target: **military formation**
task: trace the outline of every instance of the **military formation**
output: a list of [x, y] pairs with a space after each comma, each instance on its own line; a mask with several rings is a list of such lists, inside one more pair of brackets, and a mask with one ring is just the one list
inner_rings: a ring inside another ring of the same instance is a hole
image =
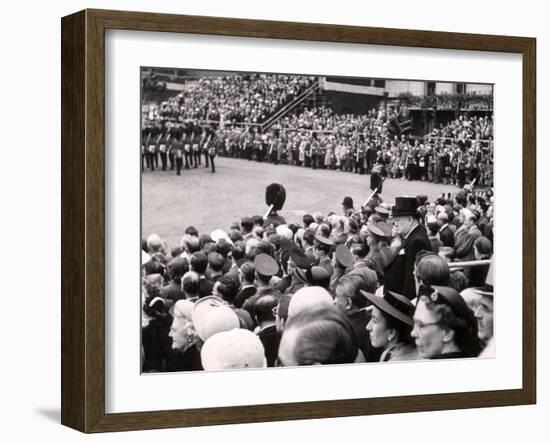
[[314, 213], [304, 215], [301, 223], [288, 223], [284, 216], [286, 189], [280, 183], [270, 183], [266, 189], [264, 215], [245, 215], [226, 229], [202, 232], [191, 225], [184, 229], [179, 244], [168, 245], [154, 232], [142, 240], [142, 371], [147, 373], [176, 371], [237, 369], [326, 364], [363, 363], [493, 356], [493, 304], [494, 294], [492, 272], [494, 197], [490, 188], [478, 190], [469, 185], [452, 196], [447, 193], [430, 202], [425, 195], [396, 197], [394, 201], [384, 201], [376, 191], [365, 205], [356, 208], [350, 196], [342, 198], [342, 213]]

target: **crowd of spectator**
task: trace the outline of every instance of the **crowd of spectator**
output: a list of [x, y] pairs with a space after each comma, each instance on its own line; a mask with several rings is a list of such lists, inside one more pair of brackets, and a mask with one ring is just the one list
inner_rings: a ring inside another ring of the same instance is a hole
[[229, 124], [241, 123], [258, 124], [263, 122], [270, 116], [314, 83], [315, 77], [275, 74], [249, 74], [238, 74], [221, 76], [217, 77], [213, 76], [202, 77], [181, 92], [156, 106], [149, 108], [148, 120], [170, 120], [182, 122], [188, 120], [216, 122], [221, 122]]
[[178, 244], [168, 245], [154, 232], [142, 241], [142, 371], [149, 372], [258, 368], [264, 367], [492, 356], [493, 298], [491, 259], [493, 251], [493, 190], [473, 191], [471, 187], [429, 201], [425, 195], [397, 197], [393, 206], [376, 196], [363, 206], [356, 208], [350, 196], [342, 199], [342, 213], [313, 213], [304, 215], [301, 223], [288, 223], [277, 212], [284, 204], [285, 191], [281, 185], [273, 184], [266, 189], [266, 204], [273, 204], [265, 217], [245, 215], [225, 230], [202, 232], [191, 226], [186, 228]]

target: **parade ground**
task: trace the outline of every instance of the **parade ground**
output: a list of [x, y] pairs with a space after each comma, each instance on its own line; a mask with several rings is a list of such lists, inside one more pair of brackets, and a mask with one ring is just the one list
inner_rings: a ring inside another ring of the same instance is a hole
[[[196, 169], [183, 170], [179, 177], [174, 170], [164, 171], [157, 169], [153, 172], [146, 169], [142, 174], [142, 237], [146, 238], [150, 233], [157, 233], [166, 241], [169, 249], [178, 245], [186, 227], [193, 225], [202, 233], [209, 233], [218, 228], [228, 231], [231, 224], [244, 216], [264, 215], [267, 209], [265, 202], [265, 187], [274, 181], [283, 184], [286, 189], [286, 201], [283, 209], [279, 213], [289, 222], [301, 223], [302, 216], [307, 213], [320, 212], [325, 215], [332, 211], [338, 214], [342, 213], [341, 203], [344, 196], [351, 196], [357, 209], [363, 204], [370, 194], [370, 176], [335, 170], [325, 170], [285, 165], [281, 165], [221, 157], [216, 158], [216, 174], [205, 168], [204, 163]], [[455, 186], [418, 181], [409, 181], [398, 179], [388, 179], [384, 182], [382, 195], [383, 199], [393, 205], [395, 196], [426, 194], [431, 202], [443, 193], [454, 193], [459, 189]]]

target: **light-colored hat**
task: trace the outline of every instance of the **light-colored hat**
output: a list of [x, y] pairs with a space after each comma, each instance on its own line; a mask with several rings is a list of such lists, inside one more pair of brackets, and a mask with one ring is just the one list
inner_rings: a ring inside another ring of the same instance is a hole
[[286, 225], [280, 225], [276, 227], [276, 232], [284, 238], [285, 238], [290, 241], [291, 241], [293, 237], [293, 233], [291, 229]]
[[179, 317], [183, 317], [192, 320], [192, 312], [194, 307], [194, 303], [186, 299], [182, 299], [177, 301], [174, 305], [173, 312], [173, 318]]
[[226, 241], [231, 244], [233, 244], [232, 240], [231, 240], [226, 232], [221, 229], [215, 229], [210, 235], [213, 241], [217, 243], [220, 239], [224, 239]]
[[293, 316], [304, 310], [309, 310], [315, 307], [322, 306], [332, 306], [334, 303], [333, 298], [327, 290], [319, 286], [308, 286], [300, 289], [293, 295], [290, 301], [288, 309], [288, 317]]
[[211, 370], [238, 369], [247, 368], [261, 368], [266, 367], [265, 351], [262, 343], [258, 336], [249, 330], [241, 329], [234, 329], [217, 333], [206, 340], [201, 350], [201, 360], [204, 370]]
[[237, 314], [219, 298], [214, 296], [208, 296], [198, 300], [194, 305], [192, 313], [192, 320], [198, 335], [204, 341], [215, 334], [223, 331], [227, 331], [239, 327], [240, 323]]

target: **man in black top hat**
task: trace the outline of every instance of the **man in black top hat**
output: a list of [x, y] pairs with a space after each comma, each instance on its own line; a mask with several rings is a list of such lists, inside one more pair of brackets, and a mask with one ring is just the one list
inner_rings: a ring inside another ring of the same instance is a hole
[[431, 246], [426, 231], [419, 223], [418, 203], [416, 197], [396, 197], [395, 204], [392, 209], [393, 223], [399, 235], [401, 242], [396, 251], [392, 260], [386, 265], [384, 275], [385, 289], [401, 294], [412, 300], [416, 295], [414, 276], [413, 273], [415, 260], [417, 253], [423, 250], [431, 250]]

